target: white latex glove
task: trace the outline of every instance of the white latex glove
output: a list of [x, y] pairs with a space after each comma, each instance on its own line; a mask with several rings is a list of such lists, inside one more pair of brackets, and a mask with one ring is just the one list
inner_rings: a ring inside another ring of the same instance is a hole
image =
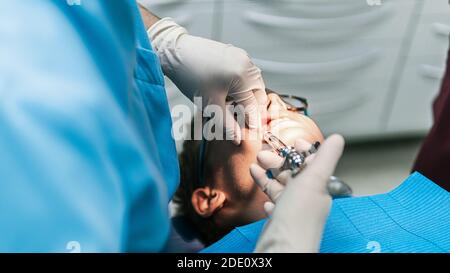
[[[264, 208], [268, 216], [271, 215], [275, 207], [274, 201], [275, 202], [281, 194], [292, 175], [292, 171], [288, 170], [283, 171], [276, 176], [274, 182], [273, 179], [268, 179], [266, 171], [270, 169], [278, 169], [284, 164], [284, 159], [272, 151], [265, 150], [257, 153], [257, 160], [259, 165], [253, 164], [250, 169], [252, 176], [266, 194], [270, 197], [271, 201], [265, 203]], [[305, 140], [299, 139], [295, 141], [294, 148], [299, 152], [309, 151], [312, 145], [312, 144]], [[307, 165], [314, 159], [315, 155], [314, 153], [306, 158], [305, 163]]]
[[254, 179], [265, 191], [276, 205], [270, 218], [257, 244], [255, 252], [305, 252], [310, 253], [319, 251], [323, 231], [331, 206], [332, 199], [327, 190], [327, 184], [330, 177], [333, 173], [337, 163], [342, 154], [344, 143], [342, 136], [338, 135], [333, 135], [324, 141], [316, 155], [308, 164], [304, 170], [294, 178], [285, 179], [286, 186], [274, 179], [267, 178], [264, 169], [257, 165], [251, 165], [251, 172]]
[[[189, 35], [185, 29], [177, 24], [170, 18], [164, 18], [153, 25], [148, 31], [152, 44], [160, 59], [164, 73], [169, 77], [186, 96], [192, 100], [194, 96], [202, 96], [204, 105], [211, 104], [219, 105], [224, 111], [226, 107], [225, 99], [228, 95], [239, 105], [245, 107], [246, 122], [251, 129], [259, 128], [261, 124], [261, 115], [265, 115], [267, 99], [264, 82], [259, 68], [254, 65], [246, 52], [233, 46], [194, 36]], [[226, 111], [225, 132], [227, 139], [231, 139], [238, 145], [241, 140], [241, 133], [239, 125], [230, 112]]]

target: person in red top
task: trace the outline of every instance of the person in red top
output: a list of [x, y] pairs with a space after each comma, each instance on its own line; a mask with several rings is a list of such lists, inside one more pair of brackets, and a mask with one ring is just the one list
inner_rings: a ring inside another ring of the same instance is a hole
[[450, 49], [447, 61], [447, 67], [440, 92], [433, 104], [433, 109], [434, 123], [429, 133], [424, 141], [414, 164], [412, 171], [418, 171], [448, 191], [450, 191]]

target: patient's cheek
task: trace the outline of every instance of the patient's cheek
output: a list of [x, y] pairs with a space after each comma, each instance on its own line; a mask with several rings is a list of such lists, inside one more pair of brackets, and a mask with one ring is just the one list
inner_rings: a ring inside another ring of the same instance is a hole
[[256, 153], [261, 150], [262, 142], [262, 135], [256, 130], [250, 130], [246, 128], [242, 130], [243, 139], [240, 146], [238, 146], [239, 153], [245, 154], [245, 155], [249, 154]]
[[230, 141], [223, 141], [217, 142], [217, 147], [211, 154], [216, 162], [217, 160], [222, 166], [226, 160], [233, 168], [249, 168], [250, 164], [256, 162], [256, 155], [261, 149], [262, 143], [260, 138], [258, 139], [252, 139], [254, 140], [244, 139], [242, 140], [240, 145], [238, 147]]
[[241, 145], [237, 146], [231, 143], [230, 142], [230, 146], [227, 145], [226, 149], [233, 152], [228, 153], [232, 156], [229, 159], [232, 165], [233, 171], [237, 173], [242, 177], [249, 173], [249, 169], [251, 164], [256, 162], [256, 157], [257, 153], [261, 150], [262, 146], [262, 141], [259, 137], [259, 139], [251, 139], [253, 140], [246, 139], [241, 142]]

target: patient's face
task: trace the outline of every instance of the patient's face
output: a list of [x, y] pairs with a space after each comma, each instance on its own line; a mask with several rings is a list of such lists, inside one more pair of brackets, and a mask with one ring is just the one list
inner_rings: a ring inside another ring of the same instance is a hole
[[[257, 161], [256, 157], [257, 153], [263, 149], [270, 149], [268, 145], [264, 143], [261, 137], [252, 140], [244, 139], [239, 147], [236, 146], [229, 141], [216, 141], [208, 143], [207, 154], [207, 160], [215, 178], [215, 184], [218, 189], [225, 192], [227, 200], [223, 210], [221, 209], [216, 212], [216, 217], [218, 224], [237, 226], [244, 225], [263, 218], [266, 216], [262, 205], [269, 199], [254, 182], [250, 174], [249, 168], [251, 164]], [[269, 130], [287, 144], [293, 146], [295, 141], [300, 138], [312, 143], [317, 141], [322, 142], [323, 136], [318, 127], [312, 119], [296, 112], [288, 111], [286, 106], [277, 94], [268, 94], [269, 102], [267, 108], [269, 116], [264, 129]], [[245, 135], [248, 135], [248, 129], [243, 129]]]

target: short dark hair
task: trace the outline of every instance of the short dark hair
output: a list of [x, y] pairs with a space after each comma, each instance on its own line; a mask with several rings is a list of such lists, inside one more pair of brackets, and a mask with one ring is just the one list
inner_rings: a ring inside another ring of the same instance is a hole
[[[198, 215], [193, 206], [191, 200], [193, 192], [197, 189], [204, 186], [213, 186], [213, 179], [207, 179], [207, 185], [200, 185], [199, 163], [200, 151], [200, 147], [202, 140], [194, 140], [193, 133], [193, 122], [191, 123], [190, 138], [184, 141], [181, 153], [179, 154], [180, 170], [180, 184], [172, 200], [177, 207], [177, 213], [185, 217], [197, 231], [200, 237], [200, 241], [206, 245], [212, 244], [230, 231], [230, 230], [217, 226], [214, 221], [214, 215], [207, 218]], [[205, 166], [205, 174], [209, 174], [209, 167], [207, 163]]]

